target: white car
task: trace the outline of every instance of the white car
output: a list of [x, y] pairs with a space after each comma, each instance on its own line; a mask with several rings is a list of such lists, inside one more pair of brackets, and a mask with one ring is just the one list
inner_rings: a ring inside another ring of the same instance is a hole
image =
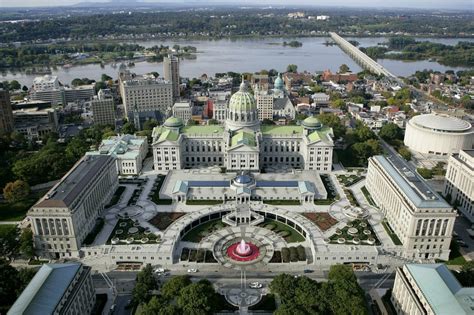
[[190, 268], [192, 269], [188, 269], [187, 272], [190, 273], [197, 273], [198, 271], [198, 269]]
[[165, 271], [165, 269], [163, 268], [157, 268], [153, 271], [156, 273], [164, 273]]
[[255, 289], [259, 289], [263, 287], [263, 284], [258, 282], [251, 282], [249, 285], [249, 287]]

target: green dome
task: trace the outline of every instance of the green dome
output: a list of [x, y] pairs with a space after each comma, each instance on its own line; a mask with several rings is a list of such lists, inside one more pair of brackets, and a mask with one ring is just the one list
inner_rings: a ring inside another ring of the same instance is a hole
[[233, 94], [230, 100], [229, 105], [229, 111], [234, 112], [245, 112], [256, 111], [257, 109], [254, 97], [250, 92], [249, 94], [246, 84], [243, 82], [241, 83], [239, 91]]
[[170, 127], [175, 128], [183, 126], [183, 122], [180, 118], [176, 117], [170, 117], [165, 121], [164, 126], [166, 127]]
[[310, 116], [303, 121], [302, 125], [307, 128], [314, 129], [318, 129], [322, 127], [322, 125], [318, 118], [314, 117], [315, 116]]
[[281, 75], [282, 74], [278, 73], [278, 77], [276, 79], [274, 83], [274, 88], [279, 90], [283, 90], [284, 88], [284, 82], [282, 78], [281, 79]]

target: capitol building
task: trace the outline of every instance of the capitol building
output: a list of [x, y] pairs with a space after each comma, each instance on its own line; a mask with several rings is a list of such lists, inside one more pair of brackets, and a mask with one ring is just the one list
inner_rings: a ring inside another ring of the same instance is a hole
[[155, 127], [153, 131], [153, 145], [154, 167], [156, 171], [165, 171], [201, 167], [218, 166], [230, 171], [244, 170], [257, 171], [270, 167], [275, 169], [284, 168], [293, 168], [305, 170], [315, 170], [323, 173], [332, 171], [332, 157], [334, 144], [332, 128], [325, 126], [315, 117], [308, 117], [299, 125], [261, 125], [254, 95], [249, 92], [246, 82], [242, 82], [239, 91], [233, 94], [229, 102], [225, 115], [226, 119], [223, 125], [187, 125], [178, 117], [169, 117], [162, 126]]

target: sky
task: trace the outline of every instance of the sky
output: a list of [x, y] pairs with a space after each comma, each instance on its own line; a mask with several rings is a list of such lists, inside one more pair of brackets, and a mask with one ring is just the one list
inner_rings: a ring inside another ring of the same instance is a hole
[[[291, 1], [285, 0], [260, 0], [257, 4], [264, 4], [287, 5], [291, 3], [292, 6], [301, 5], [337, 6], [358, 7], [391, 8], [421, 8], [434, 9], [438, 8], [459, 10], [460, 9], [467, 9], [474, 10], [474, 0], [399, 0], [395, 1], [379, 0], [333, 0], [329, 1], [315, 0], [295, 0]], [[0, 0], [0, 7], [15, 7], [60, 6], [75, 4], [81, 2], [108, 2], [103, 0], [24, 0], [20, 1], [16, 0]], [[255, 4], [255, 0], [204, 0], [203, 2], [207, 4], [214, 2], [234, 4], [236, 5], [248, 3]], [[186, 3], [186, 0], [146, 0], [146, 2]], [[199, 3], [199, 0], [194, 0], [193, 3]], [[126, 0], [120, 0], [125, 3]]]

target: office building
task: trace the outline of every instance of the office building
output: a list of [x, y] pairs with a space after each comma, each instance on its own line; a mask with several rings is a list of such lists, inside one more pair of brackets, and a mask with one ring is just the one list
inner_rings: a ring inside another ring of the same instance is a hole
[[37, 254], [43, 257], [57, 259], [64, 257], [80, 257], [80, 248], [83, 241], [96, 224], [96, 220], [104, 208], [108, 204], [118, 185], [118, 179], [115, 158], [108, 155], [100, 155], [94, 156], [86, 155], [78, 161], [68, 173], [43, 197], [29, 210], [28, 214], [32, 227], [34, 238], [34, 244]]
[[178, 102], [173, 105], [173, 116], [181, 119], [182, 121], [186, 123], [191, 119], [192, 115], [192, 108], [190, 103], [188, 102]]
[[114, 100], [112, 95], [108, 89], [104, 90], [102, 89], [98, 92], [98, 96], [91, 101], [91, 108], [93, 115], [94, 124], [99, 125], [110, 125], [115, 127], [115, 111]]
[[41, 267], [7, 313], [9, 315], [29, 315], [84, 314], [91, 314], [96, 300], [95, 291], [91, 275], [91, 268], [78, 263], [65, 263], [63, 264], [44, 264]]
[[179, 64], [179, 60], [176, 56], [172, 55], [167, 56], [169, 57], [164, 57], [163, 62], [164, 78], [169, 82], [171, 82], [172, 86], [172, 91], [173, 97], [174, 99], [179, 98], [180, 94], [180, 85]]
[[436, 259], [449, 260], [450, 245], [456, 214], [451, 207], [445, 200], [426, 184], [424, 180], [414, 171], [410, 167], [407, 162], [398, 156], [392, 155], [387, 157], [383, 156], [374, 156], [369, 159], [369, 163], [366, 182], [366, 186], [373, 199], [386, 219], [385, 226], [394, 232], [402, 244], [398, 255], [411, 259]]
[[142, 168], [144, 159], [145, 159], [148, 152], [148, 144], [147, 137], [136, 136], [126, 134], [128, 135], [121, 135], [102, 140], [100, 145], [98, 151], [88, 152], [85, 154], [90, 155], [108, 155], [113, 156], [116, 160], [117, 170], [119, 175], [129, 176], [132, 175], [138, 175]]
[[168, 118], [162, 126], [155, 127], [153, 131], [153, 149], [155, 170], [162, 171], [177, 169], [201, 167], [214, 165], [224, 167], [230, 170], [247, 170], [256, 171], [262, 168], [284, 166], [326, 172], [330, 172], [332, 168], [333, 136], [332, 129], [322, 125], [316, 117], [310, 117], [304, 120], [301, 126], [291, 126], [261, 125], [258, 119], [256, 102], [252, 94], [248, 92], [246, 84], [242, 83], [239, 91], [232, 95], [226, 113], [226, 120], [224, 126], [215, 125], [201, 126], [185, 126], [181, 119], [174, 117]]
[[163, 80], [154, 78], [153, 76], [145, 75], [143, 76], [136, 76], [133, 78], [128, 80], [122, 81], [122, 99], [125, 109], [126, 114], [132, 122], [134, 119], [137, 114], [141, 120], [146, 120], [147, 118], [151, 118], [159, 120], [172, 108], [173, 104], [172, 84]]
[[9, 94], [8, 90], [0, 88], [0, 134], [8, 133], [12, 132], [14, 127], [14, 123], [11, 103]]
[[88, 101], [92, 99], [95, 95], [95, 88], [94, 84], [90, 84], [92, 85], [83, 85], [75, 87], [70, 87], [64, 88], [64, 97], [66, 104], [71, 102], [82, 101]]
[[[13, 111], [14, 130], [23, 135], [29, 140], [40, 139], [44, 136], [57, 131], [59, 125], [58, 116], [58, 111], [54, 108], [46, 108], [26, 106], [20, 109], [16, 109], [16, 105]], [[34, 101], [31, 105], [35, 103]]]
[[406, 264], [401, 268], [397, 268], [395, 280], [391, 300], [397, 314], [402, 315], [408, 314], [413, 315], [423, 315], [427, 314], [436, 315], [462, 315], [473, 314], [474, 306], [474, 288], [470, 287], [463, 287], [449, 269], [443, 264]]
[[257, 93], [256, 94], [256, 101], [258, 112], [258, 117], [261, 122], [265, 119], [272, 120], [273, 118], [273, 109], [274, 99], [273, 95], [265, 91], [261, 91]]
[[452, 155], [448, 160], [448, 165], [446, 173], [443, 193], [447, 200], [454, 204], [462, 214], [474, 224], [474, 150], [462, 150], [457, 154]]

